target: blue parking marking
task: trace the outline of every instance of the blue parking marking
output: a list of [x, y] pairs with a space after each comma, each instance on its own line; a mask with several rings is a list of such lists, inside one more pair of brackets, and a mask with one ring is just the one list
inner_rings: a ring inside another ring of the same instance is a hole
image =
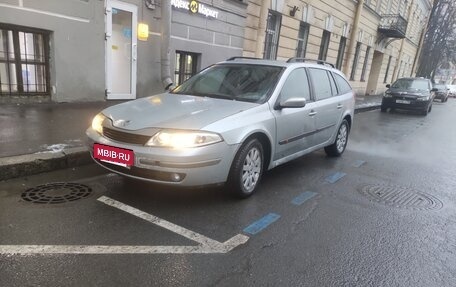
[[270, 213], [253, 223], [244, 229], [243, 232], [253, 235], [257, 234], [258, 233], [280, 218], [280, 215], [274, 213]]
[[336, 172], [332, 174], [325, 178], [325, 181], [332, 184], [336, 182], [342, 178], [346, 175], [346, 173], [340, 172]]
[[358, 168], [362, 166], [362, 165], [366, 163], [367, 162], [362, 160], [358, 160], [356, 161], [351, 165], [354, 167]]
[[291, 202], [292, 204], [297, 205], [301, 205], [306, 201], [315, 196], [317, 193], [309, 191], [307, 191], [294, 198]]

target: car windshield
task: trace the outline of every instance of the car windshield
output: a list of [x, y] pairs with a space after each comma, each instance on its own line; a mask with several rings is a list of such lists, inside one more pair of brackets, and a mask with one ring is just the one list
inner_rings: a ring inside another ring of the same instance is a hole
[[399, 79], [391, 86], [392, 88], [403, 89], [408, 89], [425, 90], [429, 90], [428, 80], [414, 79]]
[[269, 96], [269, 93], [273, 88], [277, 82], [280, 74], [283, 68], [277, 66], [230, 64], [220, 64], [209, 67], [198, 74], [192, 77], [181, 85], [174, 89], [171, 93], [178, 94], [183, 94], [208, 97], [251, 102], [258, 103], [262, 103], [266, 101]]

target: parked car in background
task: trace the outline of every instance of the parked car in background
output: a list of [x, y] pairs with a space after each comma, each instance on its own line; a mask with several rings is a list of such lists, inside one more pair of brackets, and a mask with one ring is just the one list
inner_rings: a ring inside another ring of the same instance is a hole
[[391, 85], [386, 85], [387, 89], [384, 94], [381, 105], [381, 112], [385, 112], [389, 109], [398, 109], [418, 111], [425, 115], [432, 111], [432, 103], [437, 89], [433, 88], [430, 80], [423, 78], [400, 78]]
[[448, 100], [449, 94], [449, 90], [450, 90], [448, 86], [444, 84], [434, 84], [434, 88], [438, 90], [435, 93], [435, 98], [433, 99], [438, 99], [442, 102], [446, 102]]
[[205, 69], [170, 92], [115, 105], [104, 110], [93, 119], [92, 125], [86, 132], [91, 153], [96, 162], [109, 170], [128, 177], [175, 186], [192, 186], [227, 183], [229, 191], [242, 198], [250, 196], [257, 188], [264, 171], [321, 148], [330, 156], [340, 156], [345, 150], [354, 114], [354, 92], [343, 74], [338, 70], [323, 62], [294, 58], [284, 62], [236, 57]]
[[449, 91], [449, 97], [456, 97], [456, 85], [448, 85]]

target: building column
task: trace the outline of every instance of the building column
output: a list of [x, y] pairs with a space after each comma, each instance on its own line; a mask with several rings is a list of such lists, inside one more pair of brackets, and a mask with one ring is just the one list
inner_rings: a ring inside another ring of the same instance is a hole
[[263, 53], [266, 30], [267, 20], [269, 11], [270, 3], [272, 1], [262, 1], [263, 4], [262, 4], [260, 13], [259, 24], [257, 32], [257, 39], [256, 44], [255, 57], [259, 58], [263, 58]]
[[353, 22], [353, 26], [352, 30], [350, 34], [350, 38], [349, 47], [347, 53], [347, 60], [344, 67], [343, 71], [345, 75], [347, 75], [351, 72], [349, 70], [351, 65], [349, 64], [352, 62], [354, 54], [354, 50], [356, 45], [358, 34], [358, 28], [363, 10], [364, 0], [359, 0], [357, 6], [355, 17]]
[[[400, 62], [402, 57], [404, 46], [405, 40], [406, 38], [405, 38], [401, 40], [400, 50], [399, 50], [397, 62], [400, 66]], [[408, 31], [410, 20], [410, 19], [412, 12], [412, 8], [415, 1], [416, 0], [412, 0], [409, 7], [408, 11], [407, 20], [407, 29]], [[395, 65], [393, 73], [392, 83], [393, 82], [398, 78], [399, 69], [398, 65]], [[407, 30], [406, 32], [406, 36], [407, 38]]]

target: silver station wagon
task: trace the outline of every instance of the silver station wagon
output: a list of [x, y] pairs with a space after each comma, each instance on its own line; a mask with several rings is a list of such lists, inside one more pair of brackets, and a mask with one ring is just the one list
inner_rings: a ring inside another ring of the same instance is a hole
[[285, 62], [235, 57], [206, 68], [170, 92], [119, 104], [108, 108], [96, 115], [86, 132], [91, 152], [95, 161], [109, 170], [131, 178], [178, 186], [196, 186], [226, 183], [229, 191], [242, 199], [257, 191], [263, 172], [308, 153], [324, 148], [328, 156], [340, 156], [345, 150], [354, 114], [354, 92], [342, 73], [326, 62], [294, 58]]

